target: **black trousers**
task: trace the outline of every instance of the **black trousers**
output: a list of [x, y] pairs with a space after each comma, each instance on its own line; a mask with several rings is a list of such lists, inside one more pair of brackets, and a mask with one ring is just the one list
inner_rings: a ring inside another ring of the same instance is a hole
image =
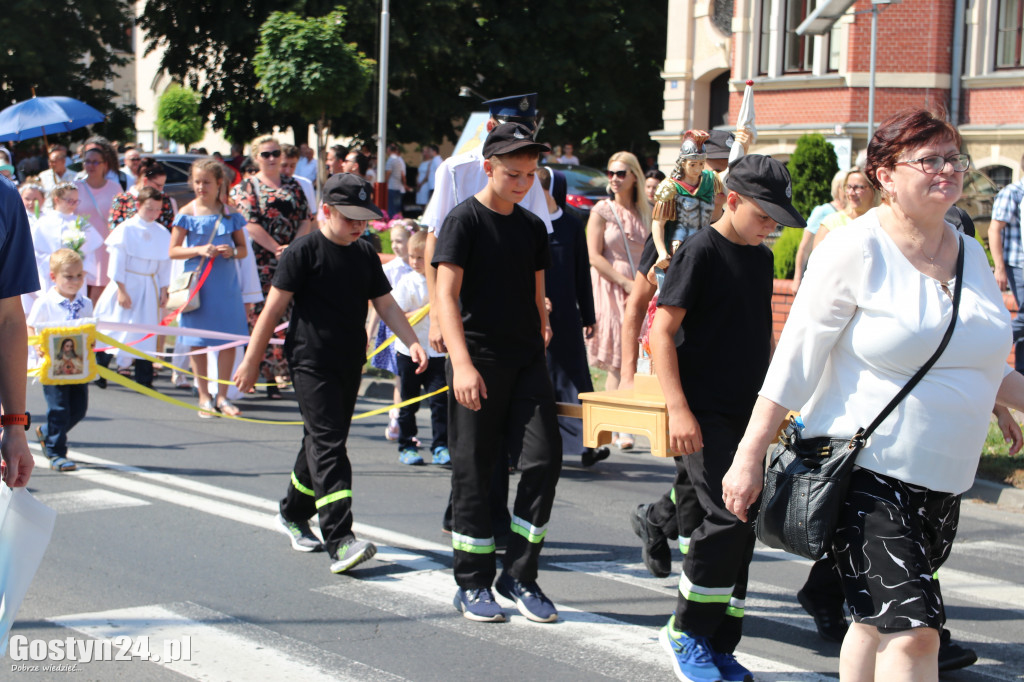
[[[396, 352], [395, 356], [398, 369], [400, 397], [403, 402], [425, 393], [431, 393], [444, 387], [446, 382], [444, 357], [430, 358], [426, 370], [421, 374], [415, 374], [416, 365], [409, 356]], [[440, 447], [448, 447], [448, 397], [442, 393], [428, 399], [431, 412], [432, 441], [431, 452]], [[413, 439], [417, 434], [415, 416], [421, 403], [417, 402], [399, 409], [398, 421], [399, 431], [399, 450], [416, 447]]]
[[280, 506], [281, 516], [290, 521], [306, 520], [318, 513], [325, 546], [332, 557], [336, 555], [337, 549], [355, 538], [352, 529], [352, 473], [346, 445], [361, 378], [361, 363], [343, 370], [315, 369], [291, 366], [292, 378], [304, 424], [304, 436], [292, 471], [290, 484]]
[[[677, 458], [677, 466], [685, 467], [704, 515], [702, 522], [692, 531], [688, 553], [684, 557], [675, 617], [675, 627], [692, 635], [707, 637], [714, 651], [732, 653], [741, 639], [749, 566], [753, 554], [755, 539], [752, 522], [742, 522], [724, 507], [722, 496], [722, 480], [732, 463], [736, 449], [745, 429], [749, 416], [703, 412], [696, 412], [705, 448], [690, 455]], [[677, 490], [677, 501], [682, 498]]]
[[[496, 466], [505, 466], [507, 451], [518, 453], [521, 471], [511, 522], [512, 532], [504, 558], [504, 570], [521, 581], [534, 581], [561, 468], [562, 450], [553, 393], [544, 357], [542, 353], [526, 367], [515, 367], [474, 361], [489, 394], [479, 411], [472, 411], [457, 403], [453, 393], [449, 390], [449, 428], [452, 463], [452, 529], [455, 580], [460, 587], [470, 589], [491, 587], [496, 573], [494, 531], [492, 520], [492, 481]], [[448, 382], [452, 386], [452, 367], [449, 360], [446, 366]]]
[[677, 471], [673, 487], [653, 504], [648, 512], [648, 520], [660, 529], [670, 539], [680, 538], [680, 550], [684, 555], [688, 552], [689, 539], [693, 531], [703, 519], [703, 512], [685, 467], [677, 461]]

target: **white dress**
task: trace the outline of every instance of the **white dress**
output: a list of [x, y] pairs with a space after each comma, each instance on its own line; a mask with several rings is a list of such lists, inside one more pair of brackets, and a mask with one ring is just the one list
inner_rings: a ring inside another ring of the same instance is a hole
[[[110, 280], [100, 297], [96, 309], [96, 317], [102, 321], [148, 325], [160, 324], [159, 302], [161, 289], [168, 286], [170, 279], [171, 260], [169, 256], [171, 234], [159, 223], [146, 221], [137, 215], [122, 223], [110, 233], [105, 242], [109, 256], [108, 274]], [[122, 343], [133, 343], [146, 334], [123, 331], [112, 331], [108, 334]], [[131, 300], [131, 308], [123, 308], [118, 303], [118, 282], [122, 282]], [[156, 336], [139, 343], [134, 344], [134, 348], [146, 352], [156, 351]], [[116, 354], [119, 368], [128, 366], [135, 356], [119, 350]]]
[[[77, 217], [73, 214], [64, 214], [57, 211], [48, 211], [41, 214], [39, 218], [32, 224], [31, 231], [37, 267], [40, 276], [41, 294], [51, 287], [49, 259], [53, 252], [64, 247], [68, 240], [74, 237], [77, 230], [75, 224]], [[85, 239], [84, 244], [79, 249], [83, 256], [83, 266], [89, 280], [99, 276], [96, 252], [103, 244], [103, 237], [87, 221], [83, 220], [84, 226], [83, 232]]]

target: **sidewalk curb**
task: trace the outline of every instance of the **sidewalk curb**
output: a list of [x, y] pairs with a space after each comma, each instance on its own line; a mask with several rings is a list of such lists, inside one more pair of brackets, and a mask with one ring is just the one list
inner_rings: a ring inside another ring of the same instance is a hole
[[974, 499], [993, 504], [1001, 508], [1016, 511], [1024, 511], [1024, 490], [996, 482], [979, 479], [976, 479], [973, 485], [962, 497], [969, 499]]

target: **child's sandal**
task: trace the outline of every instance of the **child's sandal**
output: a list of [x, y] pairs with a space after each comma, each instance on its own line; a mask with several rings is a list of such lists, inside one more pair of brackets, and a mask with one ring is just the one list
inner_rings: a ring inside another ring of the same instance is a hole
[[198, 416], [202, 419], [210, 419], [215, 417], [217, 410], [212, 400], [204, 402], [200, 402], [199, 405]]
[[77, 470], [77, 463], [62, 456], [55, 456], [50, 459], [50, 469], [60, 472], [69, 472]]
[[235, 417], [240, 415], [241, 411], [229, 401], [226, 398], [218, 402], [216, 406], [218, 411], [227, 416]]

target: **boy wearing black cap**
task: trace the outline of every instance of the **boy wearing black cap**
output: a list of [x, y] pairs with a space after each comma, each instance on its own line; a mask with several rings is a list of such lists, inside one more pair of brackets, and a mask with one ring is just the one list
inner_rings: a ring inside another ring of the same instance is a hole
[[[741, 637], [748, 571], [755, 540], [752, 524], [742, 522], [723, 507], [721, 479], [730, 466], [765, 375], [773, 348], [771, 300], [773, 284], [773, 256], [762, 242], [779, 224], [802, 227], [806, 224], [791, 205], [792, 187], [788, 173], [781, 163], [761, 155], [747, 155], [730, 164], [724, 215], [716, 222], [686, 239], [674, 254], [659, 296], [659, 306], [649, 335], [652, 354], [668, 408], [670, 447], [685, 456], [676, 459], [677, 469], [685, 468], [703, 511], [703, 522], [691, 533], [689, 549], [684, 558], [675, 614], [661, 632], [661, 642], [671, 655], [677, 678], [697, 682], [706, 680], [745, 681], [753, 677], [732, 655]], [[677, 344], [674, 336], [681, 326], [684, 338]]]
[[331, 176], [324, 185], [320, 229], [294, 241], [280, 257], [265, 307], [255, 325], [248, 350], [233, 379], [243, 393], [252, 387], [275, 324], [290, 302], [295, 302], [284, 345], [304, 423], [304, 436], [277, 519], [282, 531], [289, 535], [294, 549], [307, 552], [320, 550], [321, 544], [309, 527], [308, 520], [318, 512], [325, 547], [332, 561], [331, 572], [342, 573], [371, 558], [377, 550], [372, 543], [356, 539], [352, 531], [351, 466], [347, 455], [346, 442], [365, 360], [367, 300], [371, 302], [381, 318], [407, 346], [420, 373], [427, 367], [427, 358], [405, 316], [392, 297], [379, 259], [367, 241], [359, 239], [368, 220], [381, 217], [381, 213], [371, 201], [372, 189], [368, 182], [352, 174], [344, 173]]
[[449, 443], [452, 465], [452, 484], [454, 571], [458, 589], [453, 604], [470, 620], [496, 622], [505, 619], [490, 590], [496, 573], [495, 536], [490, 507], [492, 471], [505, 464], [505, 452], [520, 450], [521, 476], [513, 509], [510, 538], [496, 587], [529, 620], [551, 623], [558, 618], [556, 609], [536, 584], [538, 563], [560, 471], [562, 450], [553, 394], [545, 360], [545, 346], [549, 331], [544, 299], [544, 273], [550, 261], [545, 224], [518, 205], [532, 187], [540, 151], [549, 148], [532, 140], [530, 129], [518, 123], [504, 123], [491, 130], [483, 148], [488, 185], [454, 209], [446, 219], [432, 260], [437, 272], [435, 304], [449, 355], [447, 366], [449, 385]]

